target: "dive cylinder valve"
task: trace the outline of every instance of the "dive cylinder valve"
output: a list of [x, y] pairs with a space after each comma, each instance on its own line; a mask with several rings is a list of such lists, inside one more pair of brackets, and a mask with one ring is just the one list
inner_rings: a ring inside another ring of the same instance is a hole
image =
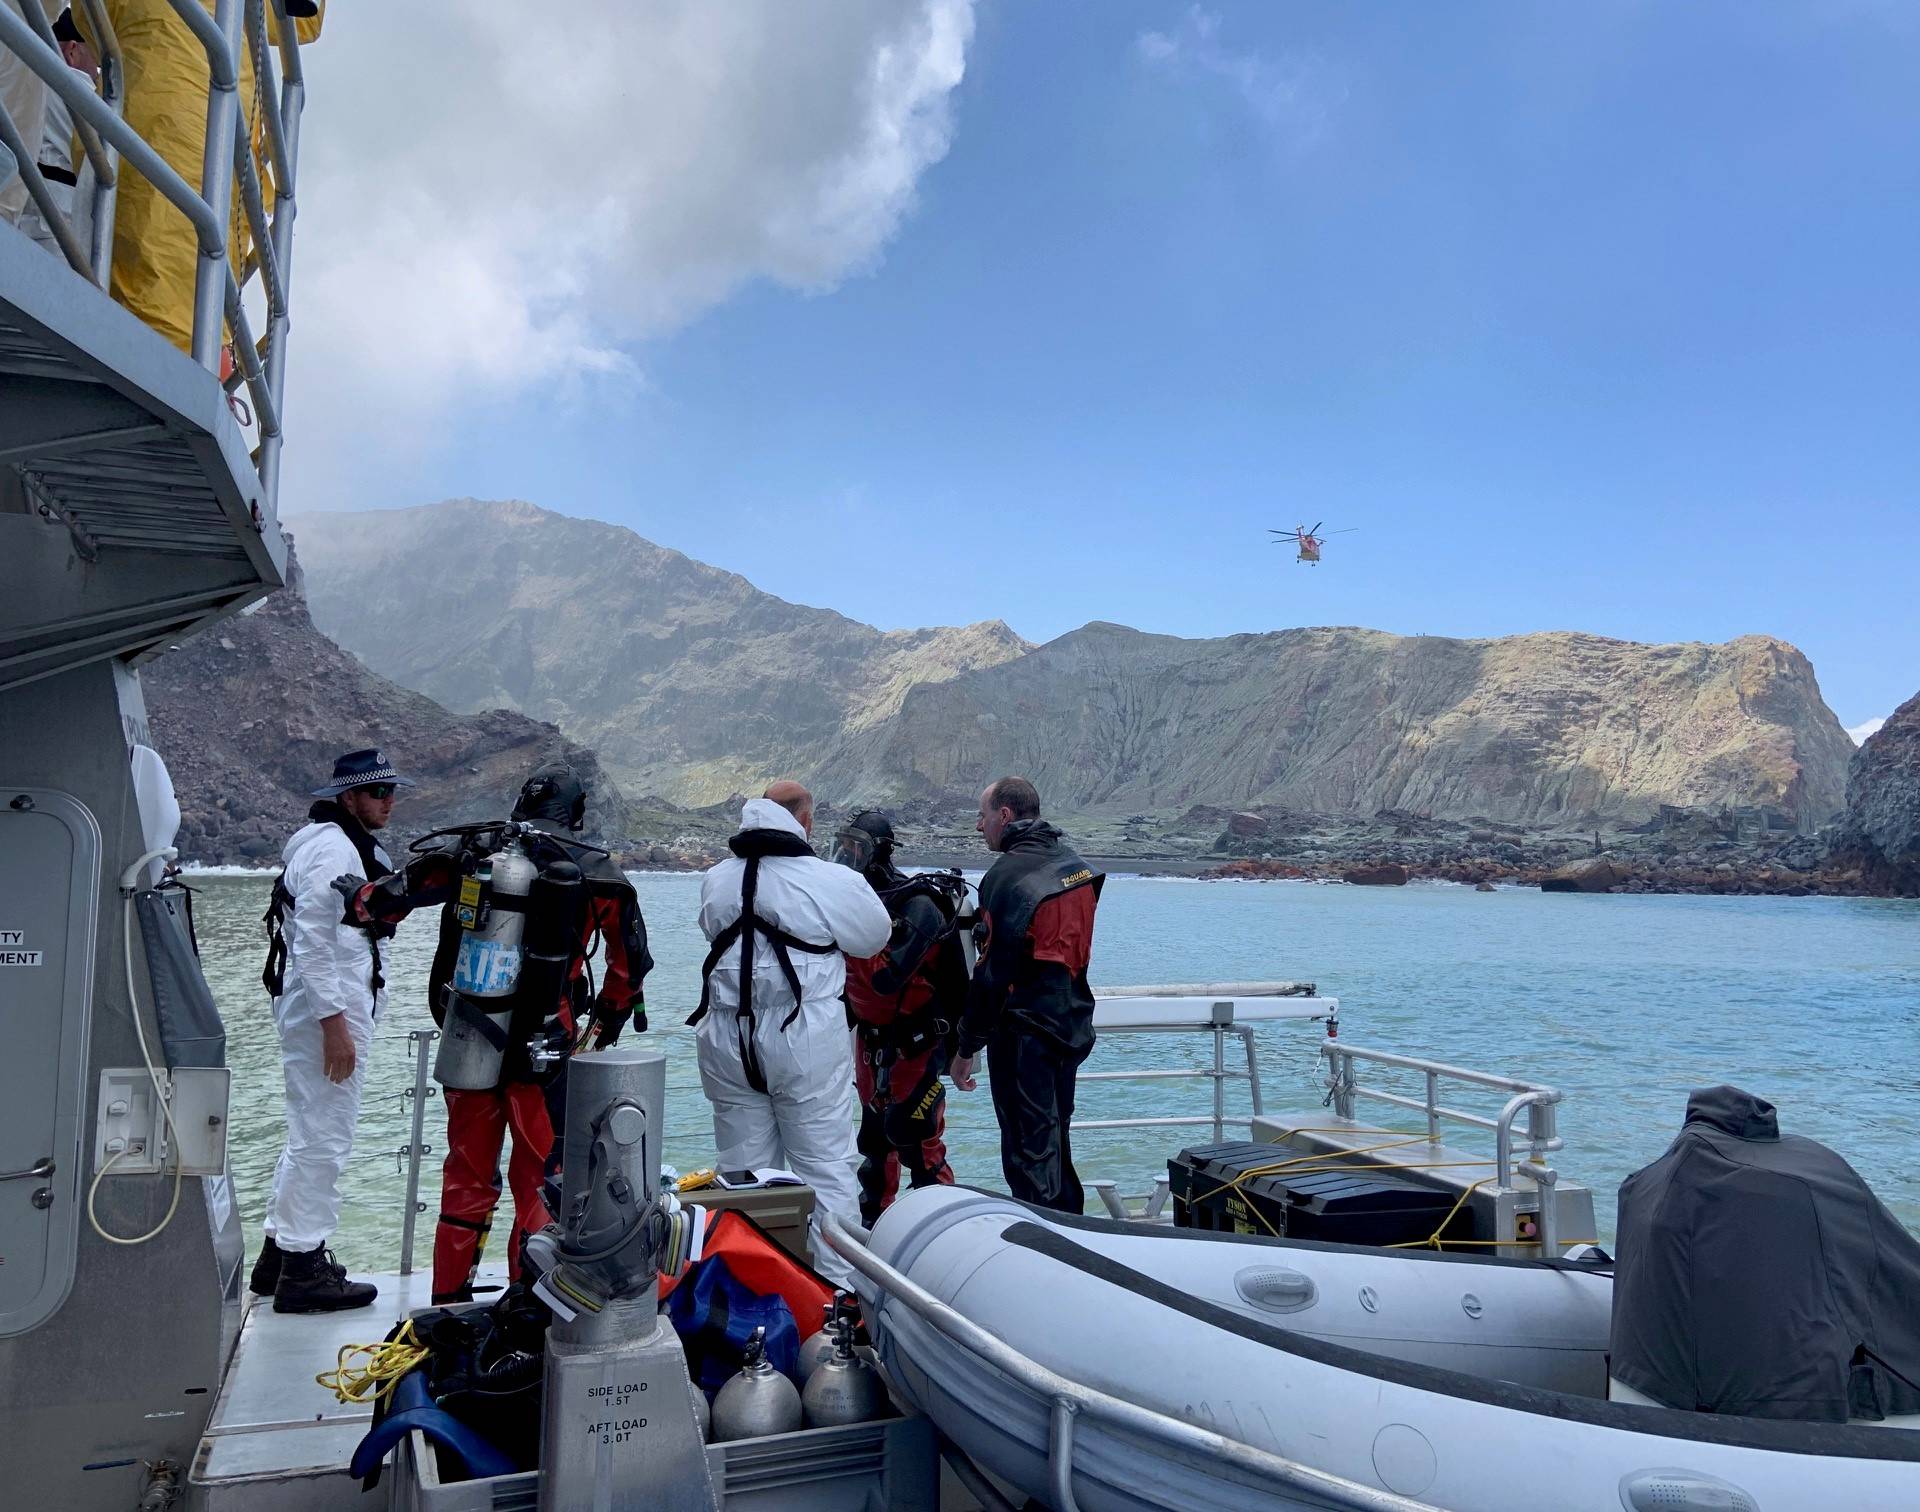
[[823, 1325], [800, 1346], [796, 1371], [803, 1383], [809, 1381], [817, 1368], [827, 1360], [833, 1357], [836, 1351], [836, 1323], [842, 1313], [858, 1310], [851, 1293], [836, 1290], [831, 1300], [823, 1306]]
[[834, 1320], [834, 1353], [820, 1364], [808, 1380], [802, 1398], [804, 1423], [809, 1427], [833, 1427], [868, 1421], [880, 1415], [886, 1395], [873, 1366], [856, 1352], [853, 1343], [854, 1319], [843, 1313]]
[[764, 1357], [765, 1327], [759, 1327], [745, 1346], [743, 1368], [722, 1387], [712, 1406], [711, 1440], [721, 1442], [790, 1432], [801, 1427], [803, 1414], [800, 1395], [791, 1381]]

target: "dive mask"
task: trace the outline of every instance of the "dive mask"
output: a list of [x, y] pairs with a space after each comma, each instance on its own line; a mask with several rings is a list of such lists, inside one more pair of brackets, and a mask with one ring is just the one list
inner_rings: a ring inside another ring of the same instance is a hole
[[832, 857], [834, 862], [848, 867], [854, 871], [864, 873], [874, 857], [876, 846], [875, 838], [863, 828], [848, 827], [836, 832]]

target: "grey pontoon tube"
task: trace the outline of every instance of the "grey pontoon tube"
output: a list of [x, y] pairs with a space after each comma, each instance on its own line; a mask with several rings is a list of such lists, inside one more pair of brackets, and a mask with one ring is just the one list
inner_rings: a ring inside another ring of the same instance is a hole
[[1439, 1512], [1433, 1506], [1311, 1467], [1112, 1396], [1054, 1373], [992, 1335], [873, 1254], [844, 1221], [830, 1213], [823, 1215], [822, 1234], [831, 1248], [872, 1283], [954, 1341], [1050, 1404], [1048, 1456], [1054, 1499], [1061, 1512], [1078, 1512], [1071, 1488], [1071, 1441], [1078, 1416], [1103, 1420], [1188, 1454], [1221, 1461], [1239, 1472], [1309, 1494], [1355, 1512]]

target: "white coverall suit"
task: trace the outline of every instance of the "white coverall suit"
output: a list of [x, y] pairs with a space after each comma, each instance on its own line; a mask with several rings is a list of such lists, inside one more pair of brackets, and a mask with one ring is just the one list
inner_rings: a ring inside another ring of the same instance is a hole
[[[768, 1091], [754, 1091], [742, 1063], [735, 1016], [740, 1001], [738, 944], [716, 963], [709, 979], [709, 1013], [698, 1023], [697, 1052], [703, 1088], [712, 1106], [720, 1169], [788, 1168], [815, 1189], [816, 1213], [810, 1247], [816, 1271], [832, 1282], [851, 1286], [852, 1271], [820, 1238], [820, 1215], [830, 1212], [855, 1225], [859, 1222], [852, 1038], [842, 1000], [845, 977], [844, 955], [871, 957], [887, 945], [893, 921], [861, 874], [813, 856], [773, 856], [759, 861], [756, 915], [802, 940], [839, 947], [829, 954], [790, 953], [801, 991], [801, 1014], [782, 1030], [795, 1001], [771, 944], [757, 938], [753, 954], [753, 1035]], [[709, 942], [740, 917], [745, 861], [733, 856], [705, 873], [699, 923]], [[740, 831], [776, 829], [804, 839], [805, 830], [786, 809], [767, 799], [753, 799], [744, 808]]]
[[[340, 1208], [339, 1182], [352, 1149], [376, 1015], [384, 1006], [385, 994], [372, 992], [372, 943], [366, 931], [344, 924], [344, 898], [331, 884], [337, 876], [364, 873], [363, 863], [348, 836], [333, 823], [309, 823], [284, 846], [284, 885], [296, 901], [284, 925], [287, 951], [283, 994], [272, 1001], [283, 1057], [287, 1142], [275, 1170], [264, 1230], [284, 1252], [308, 1252], [327, 1244], [337, 1227]], [[342, 1012], [355, 1046], [355, 1070], [345, 1082], [336, 1084], [325, 1076], [321, 1018]], [[385, 852], [376, 846], [376, 854], [388, 865]]]

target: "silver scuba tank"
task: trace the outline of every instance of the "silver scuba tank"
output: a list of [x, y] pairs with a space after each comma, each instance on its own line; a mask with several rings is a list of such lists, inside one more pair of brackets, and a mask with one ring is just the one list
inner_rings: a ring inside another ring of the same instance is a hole
[[873, 1366], [856, 1354], [853, 1345], [853, 1319], [844, 1315], [836, 1321], [835, 1353], [815, 1370], [802, 1395], [803, 1416], [806, 1427], [832, 1427], [868, 1421], [880, 1415], [886, 1395]]
[[482, 1000], [511, 997], [520, 978], [526, 917], [525, 902], [538, 872], [537, 866], [516, 841], [494, 855], [477, 872], [481, 895], [480, 910], [473, 926], [464, 929], [452, 977], [456, 989], [468, 997]]
[[809, 1381], [817, 1367], [834, 1356], [836, 1345], [835, 1319], [851, 1304], [850, 1294], [837, 1290], [832, 1299], [823, 1308], [824, 1315], [823, 1326], [800, 1345], [797, 1368], [802, 1383]]
[[462, 934], [450, 980], [434, 1077], [445, 1088], [482, 1091], [498, 1084], [512, 1015], [512, 997], [521, 974], [527, 898], [539, 869], [515, 841], [488, 859], [464, 885], [474, 889], [470, 899], [464, 891], [455, 904], [461, 910]]
[[791, 1381], [764, 1358], [764, 1328], [757, 1328], [745, 1349], [743, 1368], [721, 1389], [712, 1406], [712, 1441], [721, 1442], [791, 1432], [802, 1426], [801, 1396]]

